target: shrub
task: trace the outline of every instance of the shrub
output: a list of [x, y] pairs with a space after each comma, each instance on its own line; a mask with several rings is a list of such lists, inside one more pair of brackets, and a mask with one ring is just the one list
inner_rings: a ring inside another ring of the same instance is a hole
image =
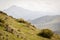
[[18, 22], [23, 23], [30, 25], [32, 24], [26, 21], [22, 18], [19, 19], [17, 19]]
[[0, 14], [8, 15], [5, 13], [6, 12], [1, 11], [0, 10]]
[[4, 20], [0, 19], [0, 22], [3, 23], [4, 23]]
[[17, 35], [17, 38], [19, 38], [19, 35]]
[[2, 36], [2, 33], [0, 33], [0, 36]]
[[41, 32], [37, 35], [47, 38], [51, 38], [53, 36], [53, 32], [51, 30], [47, 29], [45, 29], [41, 30]]
[[14, 29], [10, 29], [12, 30], [9, 32], [13, 33]]
[[2, 23], [0, 23], [0, 26], [2, 26]]
[[19, 28], [17, 31], [21, 32], [20, 31]]
[[19, 21], [17, 22], [24, 23], [24, 19], [22, 18], [16, 20]]
[[8, 37], [8, 35], [5, 36]]
[[32, 27], [36, 29], [35, 25], [32, 25]]
[[3, 39], [5, 39], [4, 35], [2, 38]]

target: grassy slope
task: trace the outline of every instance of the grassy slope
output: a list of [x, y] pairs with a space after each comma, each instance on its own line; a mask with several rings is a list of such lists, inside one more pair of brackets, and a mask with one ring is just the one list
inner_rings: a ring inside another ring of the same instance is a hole
[[[34, 28], [32, 26], [28, 27], [27, 28], [26, 24], [17, 22], [15, 19], [8, 16], [0, 13], [0, 19], [4, 20], [5, 24], [8, 24], [9, 25], [16, 30], [20, 30], [21, 31], [17, 31], [21, 33], [20, 36], [21, 34], [20, 38], [17, 38], [16, 35], [13, 34], [7, 31], [4, 30], [6, 29], [2, 26], [0, 26], [0, 32], [2, 35], [1, 37], [0, 35], [0, 40], [59, 40], [59, 38], [54, 36], [53, 35], [52, 39], [49, 39], [38, 36], [35, 34], [39, 33], [39, 30]], [[4, 18], [8, 17], [7, 18], [7, 19]], [[33, 28], [33, 30], [31, 29]], [[30, 27], [31, 27], [31, 28], [30, 29]], [[7, 35], [9, 36], [6, 36]]]

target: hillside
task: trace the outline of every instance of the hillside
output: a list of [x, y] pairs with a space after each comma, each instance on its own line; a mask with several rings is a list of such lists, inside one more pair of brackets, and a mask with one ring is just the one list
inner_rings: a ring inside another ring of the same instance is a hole
[[9, 16], [5, 13], [1, 11], [0, 12], [0, 40], [60, 40], [60, 36], [57, 34], [52, 34], [54, 35], [50, 38], [51, 39], [40, 36], [36, 35], [39, 34], [41, 30], [37, 29], [35, 26], [28, 22], [22, 19], [16, 19], [11, 16]]
[[45, 16], [35, 19], [31, 21], [33, 23], [31, 24], [35, 24], [38, 28], [44, 29], [42, 28], [48, 28], [56, 32], [56, 33], [60, 33], [60, 15], [55, 15], [53, 16]]

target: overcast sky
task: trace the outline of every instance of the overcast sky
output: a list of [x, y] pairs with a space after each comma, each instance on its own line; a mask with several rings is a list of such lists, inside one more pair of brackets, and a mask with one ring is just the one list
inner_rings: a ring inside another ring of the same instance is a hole
[[[60, 15], [60, 0], [0, 0], [0, 10], [2, 10], [7, 9], [13, 5], [15, 5], [29, 10], [33, 11], [37, 11], [48, 12], [52, 12], [50, 13], [42, 13], [45, 14], [52, 14], [50, 15], [55, 14], [53, 15], [57, 14], [55, 15]], [[35, 15], [36, 15], [36, 14], [35, 13]]]

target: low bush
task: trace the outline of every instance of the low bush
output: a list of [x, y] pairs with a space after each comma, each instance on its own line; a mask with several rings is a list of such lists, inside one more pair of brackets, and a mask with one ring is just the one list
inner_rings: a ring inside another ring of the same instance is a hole
[[0, 19], [0, 23], [4, 23], [4, 20]]
[[23, 23], [30, 25], [32, 24], [26, 21], [22, 18], [19, 19], [17, 19], [18, 22]]
[[6, 12], [1, 11], [0, 10], [0, 14], [8, 15], [5, 13]]
[[51, 30], [47, 29], [45, 29], [41, 30], [41, 32], [37, 35], [47, 38], [51, 38], [53, 36], [53, 32]]

